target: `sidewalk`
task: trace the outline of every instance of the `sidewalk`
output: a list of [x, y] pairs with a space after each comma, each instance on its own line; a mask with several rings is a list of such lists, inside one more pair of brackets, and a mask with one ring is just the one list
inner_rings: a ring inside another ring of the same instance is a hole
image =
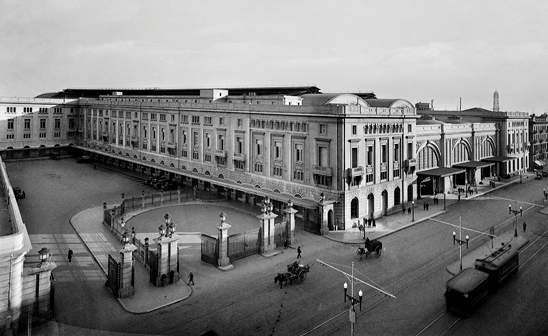
[[[414, 213], [408, 214], [407, 208], [410, 204], [405, 204], [406, 208], [406, 212], [394, 212], [385, 216], [375, 219], [376, 227], [365, 227], [365, 236], [371, 239], [378, 239], [408, 227], [444, 213], [444, 201], [443, 194], [438, 194], [439, 203], [434, 205], [433, 200], [433, 196], [429, 195], [425, 196], [415, 201], [415, 206]], [[331, 231], [323, 237], [337, 242], [349, 244], [363, 244], [364, 240], [364, 233], [357, 228], [341, 231]], [[489, 186], [488, 182], [477, 186], [477, 193], [469, 194], [466, 198], [465, 194], [461, 194], [460, 202], [479, 197], [514, 183], [520, 183], [520, 176], [518, 175], [501, 181], [497, 181], [495, 187]], [[457, 193], [447, 193], [445, 199], [445, 208], [448, 209], [450, 205], [454, 204], [459, 202]], [[534, 173], [527, 173], [522, 176], [524, 182], [534, 179]], [[429, 210], [425, 212], [424, 207], [425, 202], [429, 204]]]

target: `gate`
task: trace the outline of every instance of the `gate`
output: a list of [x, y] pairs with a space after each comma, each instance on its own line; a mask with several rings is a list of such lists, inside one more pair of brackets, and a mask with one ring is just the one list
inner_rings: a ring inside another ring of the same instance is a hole
[[158, 275], [158, 260], [156, 252], [154, 251], [149, 250], [148, 254], [149, 258], [148, 262], [150, 266], [150, 282], [156, 286], [156, 282]]
[[284, 222], [280, 223], [276, 223], [274, 226], [275, 231], [274, 238], [275, 243], [276, 247], [282, 247], [284, 244], [286, 237], [286, 224], [287, 223]]
[[209, 263], [215, 266], [217, 265], [217, 247], [218, 243], [216, 238], [203, 234], [201, 236], [201, 260], [205, 262]]
[[114, 257], [109, 254], [108, 257], [108, 275], [107, 284], [108, 286], [112, 291], [116, 298], [117, 296], [118, 298], [118, 292], [120, 285], [120, 264]]
[[258, 228], [253, 230], [247, 231], [241, 234], [236, 234], [228, 236], [228, 257], [232, 260], [236, 260], [244, 258], [259, 253], [259, 235], [260, 229]]

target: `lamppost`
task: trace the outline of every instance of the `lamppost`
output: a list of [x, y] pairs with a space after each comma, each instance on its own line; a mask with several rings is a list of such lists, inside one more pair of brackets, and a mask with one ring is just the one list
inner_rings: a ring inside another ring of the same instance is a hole
[[[522, 177], [523, 173], [525, 170], [525, 166], [526, 160], [525, 156], [526, 150], [528, 150], [530, 145], [528, 141], [527, 143], [524, 144], [522, 148], [523, 156], [523, 161], [522, 159], [523, 166], [521, 170], [520, 168], [520, 183], [522, 183]], [[517, 234], [516, 235], [517, 237]]]
[[460, 269], [461, 273], [463, 268], [462, 263], [462, 245], [466, 244], [468, 250], [469, 242], [469, 237], [467, 234], [465, 238], [467, 240], [462, 240], [462, 227], [460, 217], [459, 219], [459, 239], [456, 238], [456, 233], [457, 232], [453, 231], [453, 238], [454, 246], [457, 242], [459, 245], [459, 249]]
[[351, 288], [351, 292], [350, 296], [347, 292], [348, 288], [346, 281], [343, 286], [344, 290], [344, 298], [345, 304], [348, 297], [349, 298], [351, 303], [351, 307], [349, 309], [349, 316], [351, 327], [351, 335], [354, 335], [354, 325], [356, 321], [355, 311], [354, 309], [354, 305], [359, 302], [360, 306], [360, 312], [361, 310], [361, 305], [363, 298], [363, 292], [360, 290], [358, 294], [360, 298], [355, 298], [354, 295], [354, 283], [353, 268], [354, 264], [352, 261], [352, 265]]
[[518, 236], [517, 231], [517, 215], [519, 212], [521, 218], [522, 216], [523, 211], [521, 205], [519, 210], [513, 210], [511, 204], [509, 204], [509, 214], [514, 214], [515, 216], [514, 222], [515, 230], [514, 236], [516, 237]]
[[162, 237], [165, 236], [166, 232], [166, 229], [163, 224], [158, 227], [159, 237], [159, 238], [157, 239], [162, 240]]
[[415, 220], [414, 211], [415, 203], [416, 202], [412, 201], [412, 222], [416, 221]]

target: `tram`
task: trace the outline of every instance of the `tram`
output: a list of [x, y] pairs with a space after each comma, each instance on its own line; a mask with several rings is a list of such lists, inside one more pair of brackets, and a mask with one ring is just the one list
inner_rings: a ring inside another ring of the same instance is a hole
[[481, 259], [476, 259], [475, 264], [475, 268], [467, 268], [448, 281], [446, 285], [446, 290], [445, 294], [447, 310], [459, 316], [465, 317], [470, 316], [481, 302], [486, 298], [488, 294], [496, 292], [502, 282], [507, 279], [510, 275], [517, 273], [519, 265], [519, 252], [509, 244], [498, 249], [488, 256]]

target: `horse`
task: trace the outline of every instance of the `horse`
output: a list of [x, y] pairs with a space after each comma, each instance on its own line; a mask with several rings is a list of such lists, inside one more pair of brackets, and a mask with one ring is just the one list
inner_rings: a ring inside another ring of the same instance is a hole
[[361, 247], [358, 247], [357, 251], [356, 252], [356, 253], [360, 258], [361, 261], [364, 255], [367, 259], [368, 252], [365, 248]]
[[278, 281], [280, 284], [280, 288], [285, 285], [286, 286], [289, 281], [290, 283], [290, 279], [288, 275], [289, 274], [283, 273], [278, 273], [276, 277], [275, 278], [275, 285]]

